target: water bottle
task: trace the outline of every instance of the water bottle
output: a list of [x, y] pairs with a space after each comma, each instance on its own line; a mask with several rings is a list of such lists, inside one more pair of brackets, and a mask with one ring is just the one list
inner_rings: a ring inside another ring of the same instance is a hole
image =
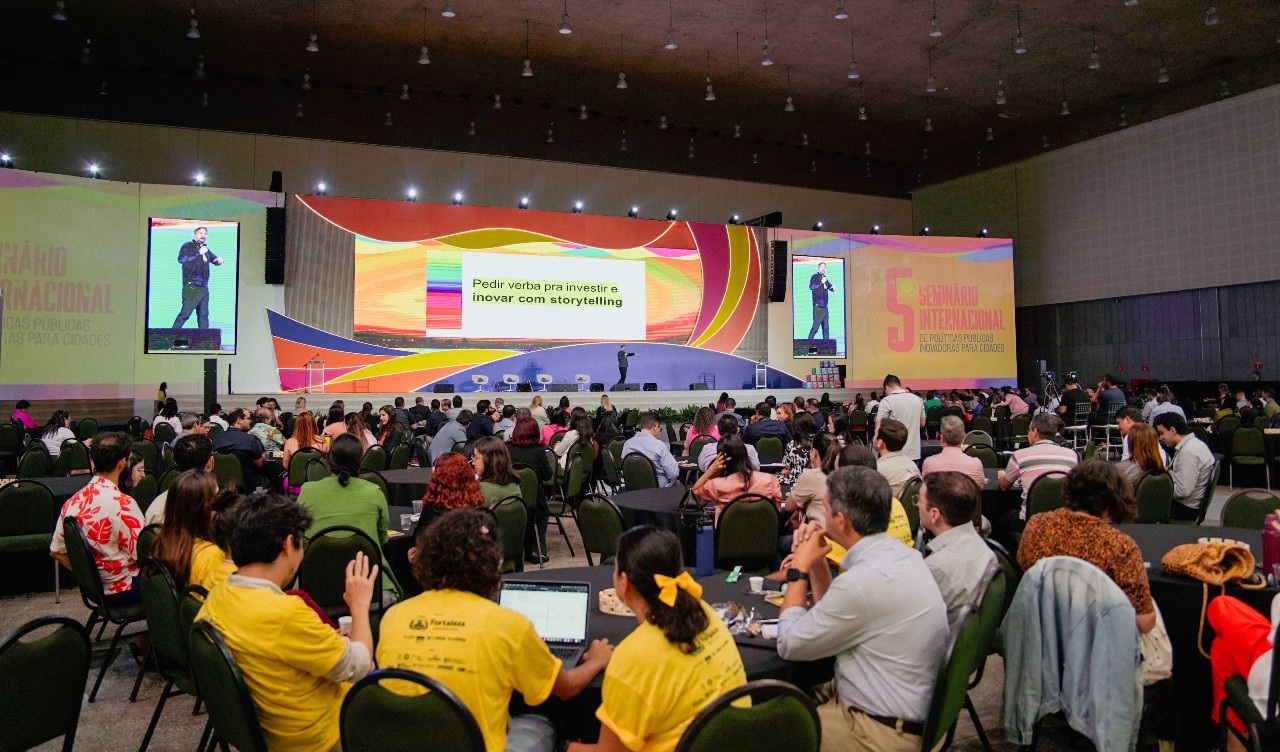
[[1262, 532], [1262, 561], [1264, 576], [1274, 576], [1275, 566], [1280, 563], [1280, 530], [1276, 529], [1275, 525], [1280, 519], [1280, 515], [1272, 514], [1266, 516]]
[[707, 522], [700, 522], [696, 530], [696, 575], [701, 576], [711, 576], [714, 572], [714, 552], [715, 534], [713, 525]]

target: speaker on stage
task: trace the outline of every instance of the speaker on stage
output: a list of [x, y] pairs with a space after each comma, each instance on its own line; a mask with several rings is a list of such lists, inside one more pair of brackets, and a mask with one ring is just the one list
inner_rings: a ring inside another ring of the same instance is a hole
[[282, 171], [272, 171], [269, 191], [273, 193], [283, 193], [283, 184]]
[[769, 298], [770, 302], [784, 302], [786, 298], [786, 291], [788, 260], [788, 241], [771, 241], [769, 245], [768, 266], [768, 278], [771, 282]]
[[281, 207], [267, 207], [266, 211], [265, 254], [264, 276], [266, 284], [284, 285], [285, 277], [285, 209]]
[[705, 383], [701, 382], [697, 382], [689, 384], [689, 390], [707, 390], [709, 386]]
[[217, 358], [206, 358], [204, 361], [204, 378], [203, 382], [204, 392], [204, 401], [200, 410], [196, 411], [201, 413], [214, 403], [218, 402], [217, 393]]
[[631, 382], [623, 383], [615, 383], [611, 391], [641, 391], [640, 384]]
[[519, 382], [516, 386], [516, 392], [532, 392], [532, 384], [526, 381], [524, 382]]
[[433, 393], [451, 393], [455, 392], [453, 384], [438, 383], [433, 386]]
[[643, 391], [657, 391], [657, 387], [656, 383], [652, 382], [645, 382], [643, 386]]
[[593, 382], [590, 386], [590, 392], [603, 392], [605, 388], [604, 384], [600, 382]]

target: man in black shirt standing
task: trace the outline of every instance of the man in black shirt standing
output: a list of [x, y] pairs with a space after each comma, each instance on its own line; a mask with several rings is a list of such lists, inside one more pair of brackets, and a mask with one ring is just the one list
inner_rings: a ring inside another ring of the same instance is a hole
[[834, 287], [825, 274], [825, 263], [818, 263], [817, 272], [811, 276], [809, 287], [811, 291], [813, 312], [812, 317], [812, 325], [806, 339], [813, 339], [816, 332], [821, 328], [822, 334], [822, 339], [829, 339], [828, 298], [828, 293], [834, 291]]
[[619, 383], [625, 383], [628, 367], [628, 363], [627, 358], [634, 356], [634, 353], [630, 353], [626, 351], [626, 346], [622, 345], [617, 355], [618, 367], [620, 376]]
[[181, 246], [177, 260], [182, 266], [183, 287], [182, 292], [183, 304], [171, 328], [182, 328], [194, 310], [197, 316], [198, 328], [203, 329], [209, 328], [209, 294], [208, 285], [210, 264], [223, 265], [223, 260], [212, 252], [206, 244], [207, 228], [199, 227], [195, 230], [193, 240], [185, 243]]

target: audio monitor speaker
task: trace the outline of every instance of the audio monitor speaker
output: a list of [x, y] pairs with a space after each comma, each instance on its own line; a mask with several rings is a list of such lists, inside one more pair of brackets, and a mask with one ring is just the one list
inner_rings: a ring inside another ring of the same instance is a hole
[[438, 383], [433, 386], [433, 393], [454, 393], [454, 384], [444, 384]]
[[285, 209], [281, 207], [267, 207], [266, 212], [265, 255], [265, 281], [268, 284], [280, 285], [285, 283]]
[[786, 298], [786, 292], [788, 261], [788, 241], [771, 241], [769, 245], [768, 264], [768, 278], [770, 282], [770, 289], [769, 302], [784, 302]]
[[218, 401], [217, 394], [217, 358], [206, 358], [204, 361], [204, 378], [203, 382], [204, 392], [204, 400], [202, 408], [198, 412], [202, 412], [211, 405]]

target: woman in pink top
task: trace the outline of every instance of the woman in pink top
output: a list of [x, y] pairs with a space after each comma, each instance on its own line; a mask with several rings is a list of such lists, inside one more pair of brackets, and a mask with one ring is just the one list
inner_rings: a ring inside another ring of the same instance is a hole
[[26, 430], [35, 429], [39, 427], [35, 420], [31, 417], [27, 411], [30, 407], [30, 402], [26, 400], [20, 400], [15, 404], [15, 409], [11, 416], [11, 419], [19, 421]]
[[703, 407], [696, 414], [692, 422], [692, 426], [686, 439], [690, 440], [695, 437], [700, 436], [709, 436], [718, 441], [720, 438], [715, 413], [708, 407]]
[[552, 415], [549, 423], [542, 428], [541, 435], [542, 442], [544, 446], [550, 446], [550, 440], [556, 433], [568, 431], [568, 426], [569, 412], [558, 411]]
[[718, 445], [719, 453], [705, 472], [691, 488], [694, 494], [705, 501], [716, 504], [716, 517], [717, 523], [722, 508], [741, 494], [754, 493], [766, 496], [778, 507], [782, 498], [781, 487], [776, 475], [751, 469], [744, 441], [737, 434], [722, 437]]

